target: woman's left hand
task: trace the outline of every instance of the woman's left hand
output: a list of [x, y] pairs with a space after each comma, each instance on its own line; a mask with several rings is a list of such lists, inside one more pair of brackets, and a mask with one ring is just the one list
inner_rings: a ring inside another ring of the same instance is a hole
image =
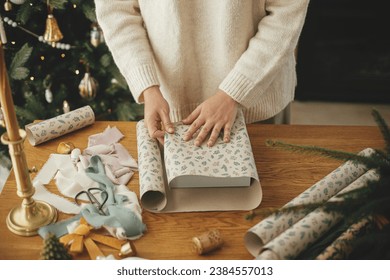
[[195, 109], [188, 117], [183, 120], [183, 123], [190, 126], [183, 138], [187, 141], [193, 138], [194, 134], [199, 130], [199, 133], [196, 137], [194, 144], [199, 147], [206, 139], [209, 134], [211, 135], [207, 141], [207, 146], [210, 147], [214, 145], [222, 129], [224, 133], [223, 139], [225, 143], [230, 142], [230, 133], [236, 117], [238, 108], [238, 103], [222, 90], [218, 90], [216, 94], [206, 100]]

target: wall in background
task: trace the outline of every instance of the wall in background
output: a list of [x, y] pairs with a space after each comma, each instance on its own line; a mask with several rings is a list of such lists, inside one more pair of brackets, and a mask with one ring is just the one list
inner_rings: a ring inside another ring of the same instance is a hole
[[311, 100], [383, 103], [390, 103], [390, 19], [388, 5], [388, 0], [328, 0], [324, 1], [318, 0], [313, 0], [310, 4], [305, 25], [299, 42], [297, 71], [298, 75], [298, 85], [296, 93], [296, 100]]

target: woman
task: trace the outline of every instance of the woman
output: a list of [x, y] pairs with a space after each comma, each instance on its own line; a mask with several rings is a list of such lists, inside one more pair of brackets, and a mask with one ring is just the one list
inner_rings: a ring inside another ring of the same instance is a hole
[[97, 17], [115, 61], [127, 81], [136, 102], [145, 104], [145, 123], [151, 137], [161, 140], [165, 132], [174, 133], [172, 122], [181, 121], [191, 125], [183, 139], [188, 140], [195, 136], [195, 145], [200, 145], [207, 140], [207, 146], [213, 146], [222, 129], [225, 143], [229, 141], [231, 129], [238, 109], [242, 109], [247, 123], [268, 119], [280, 112], [293, 100], [296, 80], [294, 50], [304, 23], [309, 0], [135, 0], [95, 0]]

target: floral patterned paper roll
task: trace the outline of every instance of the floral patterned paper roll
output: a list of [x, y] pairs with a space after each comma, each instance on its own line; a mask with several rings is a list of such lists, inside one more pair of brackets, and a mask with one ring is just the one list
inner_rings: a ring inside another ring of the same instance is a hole
[[[284, 207], [288, 207], [313, 203], [321, 203], [328, 200], [354, 181], [367, 171], [364, 165], [356, 164], [351, 161], [348, 161], [336, 169], [302, 193], [285, 205]], [[297, 222], [304, 217], [308, 213], [304, 211], [297, 211], [280, 214], [273, 214], [263, 220], [250, 229], [245, 236], [245, 241], [248, 251], [254, 256], [258, 256], [264, 245], [270, 241]], [[375, 152], [372, 148], [367, 148], [358, 154], [367, 156]]]
[[[342, 215], [338, 212], [331, 212], [325, 211], [322, 207], [318, 207], [278, 236], [269, 242], [263, 247], [263, 251], [270, 250], [275, 253], [278, 257], [277, 259], [294, 259], [302, 252], [316, 241], [327, 232], [342, 219]], [[364, 174], [337, 194], [341, 194], [361, 188], [366, 186], [369, 181], [378, 180], [379, 176], [375, 170], [369, 170]], [[328, 200], [333, 202], [342, 201], [342, 198], [335, 196]], [[263, 259], [261, 253], [258, 259]]]
[[[221, 142], [209, 148], [204, 147], [195, 147], [192, 141], [182, 143], [181, 138], [186, 129], [181, 124], [175, 123], [175, 134], [165, 134], [164, 148], [160, 147], [157, 140], [151, 138], [143, 120], [139, 121], [137, 125], [137, 135], [140, 193], [141, 203], [144, 209], [153, 212], [174, 212], [252, 210], [261, 203], [262, 191], [242, 112], [240, 112], [231, 130], [231, 140], [228, 144]], [[245, 181], [249, 185], [238, 185], [237, 181]], [[234, 181], [237, 185], [230, 183]]]
[[346, 259], [353, 249], [352, 244], [355, 238], [365, 232], [369, 231], [373, 226], [373, 221], [372, 217], [368, 217], [363, 219], [356, 223], [352, 225], [331, 244], [319, 255], [315, 258], [318, 260], [327, 260]]
[[93, 124], [95, 120], [94, 112], [90, 106], [84, 106], [84, 107], [74, 110], [68, 113], [63, 114], [53, 118], [37, 123], [33, 123], [26, 125], [25, 129], [27, 134], [27, 138], [32, 146], [35, 146], [47, 141], [58, 137], [74, 131], [87, 126]]

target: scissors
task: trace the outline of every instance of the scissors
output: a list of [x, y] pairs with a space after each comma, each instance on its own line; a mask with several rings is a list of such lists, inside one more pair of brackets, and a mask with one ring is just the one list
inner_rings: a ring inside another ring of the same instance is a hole
[[[104, 208], [103, 207], [107, 201], [108, 197], [108, 193], [104, 190], [100, 188], [94, 187], [92, 188], [88, 188], [87, 190], [81, 191], [80, 192], [76, 194], [75, 199], [76, 204], [80, 205], [79, 201], [79, 197], [83, 194], [85, 194], [88, 198], [89, 201], [98, 208], [100, 214], [105, 215], [107, 215], [102, 208]], [[104, 193], [104, 198], [102, 203], [100, 202], [99, 201], [92, 192], [93, 190], [100, 191], [100, 197], [102, 198]]]

